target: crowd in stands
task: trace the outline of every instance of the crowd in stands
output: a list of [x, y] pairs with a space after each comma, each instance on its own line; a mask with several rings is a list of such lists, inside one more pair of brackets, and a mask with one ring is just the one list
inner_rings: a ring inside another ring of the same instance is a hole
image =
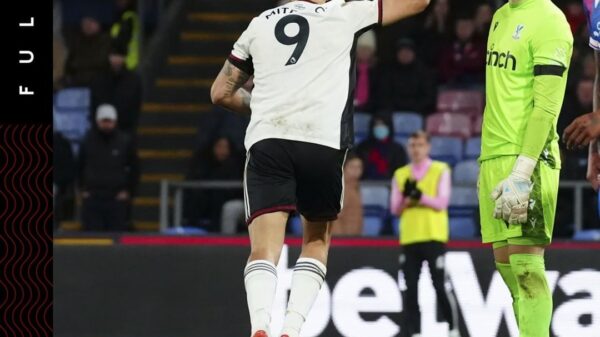
[[80, 199], [82, 225], [84, 229], [96, 231], [107, 230], [127, 230], [130, 225], [131, 202], [139, 177], [139, 168], [135, 138], [142, 97], [141, 80], [137, 70], [139, 63], [140, 20], [136, 12], [135, 0], [115, 0], [112, 8], [115, 12], [114, 19], [111, 23], [102, 22], [99, 11], [94, 8], [85, 8], [77, 25], [63, 24], [61, 2], [54, 0], [54, 64], [53, 83], [56, 92], [54, 120], [55, 124], [54, 144], [55, 182], [55, 223], [74, 217], [74, 199]]
[[[450, 214], [459, 227], [468, 221], [465, 237], [477, 235], [478, 220], [475, 186], [478, 172], [476, 159], [479, 154], [481, 126], [484, 102], [486, 42], [494, 10], [505, 3], [504, 1], [474, 2], [469, 1], [433, 0], [428, 10], [423, 14], [394, 25], [367, 32], [358, 39], [356, 47], [355, 130], [356, 144], [344, 170], [354, 172], [347, 175], [345, 201], [350, 214], [341, 213], [334, 230], [339, 234], [358, 235], [367, 232], [370, 221], [369, 201], [363, 198], [382, 194], [361, 188], [357, 174], [362, 181], [390, 181], [395, 170], [407, 163], [406, 145], [410, 134], [423, 128], [431, 135], [432, 157], [454, 165], [453, 183], [459, 185], [453, 192]], [[591, 49], [587, 45], [586, 22], [580, 0], [560, 4], [568, 17], [576, 42], [565, 101], [558, 128], [559, 135], [577, 115], [591, 111], [594, 66]], [[213, 117], [204, 117], [200, 130], [202, 142], [211, 148], [210, 139], [217, 139], [222, 135], [238, 141], [228, 141], [236, 149], [231, 153], [243, 162], [243, 135], [247, 120], [216, 108]], [[562, 180], [582, 180], [585, 176], [587, 152], [568, 152], [563, 149]], [[558, 215], [556, 230], [558, 236], [571, 236], [573, 232], [573, 207], [566, 207], [565, 211]], [[395, 232], [396, 220], [389, 216], [386, 197], [376, 197], [387, 215], [375, 217], [383, 218], [383, 223], [375, 226], [377, 234]], [[590, 226], [599, 226], [593, 205], [595, 198], [590, 189], [584, 197], [586, 204], [584, 222]], [[197, 214], [211, 231], [218, 231], [220, 217], [210, 212], [219, 212], [214, 203], [202, 214]], [[573, 190], [566, 189], [559, 194], [562, 202], [571, 205]], [[293, 216], [291, 228], [293, 232], [299, 220]], [[241, 196], [232, 196], [227, 200], [239, 200]], [[236, 179], [235, 173], [224, 179]], [[197, 225], [199, 220], [193, 220], [189, 225]], [[196, 206], [203, 203], [190, 202]]]
[[[362, 35], [356, 44], [355, 145], [345, 164], [345, 203], [347, 207], [334, 227], [335, 233], [350, 235], [391, 233], [397, 230], [397, 221], [389, 213], [389, 187], [364, 190], [360, 181], [391, 182], [394, 171], [408, 162], [406, 146], [410, 134], [422, 129], [431, 134], [431, 158], [448, 162], [453, 167], [452, 182], [457, 185], [450, 203], [451, 227], [468, 224], [462, 233], [467, 237], [477, 235], [477, 213], [475, 187], [484, 101], [486, 42], [494, 11], [506, 1], [486, 1], [434, 0], [423, 14], [388, 27], [378, 28]], [[139, 23], [131, 0], [116, 0], [117, 14], [112, 25], [102, 24], [93, 13], [84, 13], [78, 28], [61, 27], [55, 31], [54, 85], [56, 89], [83, 85], [91, 90], [90, 112], [109, 103], [116, 112], [115, 119], [89, 116], [91, 127], [81, 144], [82, 152], [71, 153], [66, 135], [55, 134], [56, 186], [62, 197], [69, 196], [69, 187], [75, 184], [73, 172], [86, 172], [76, 180], [84, 196], [103, 195], [95, 190], [95, 170], [105, 170], [105, 164], [84, 157], [90, 147], [103, 146], [108, 150], [114, 141], [122, 151], [115, 159], [115, 181], [106, 182], [111, 200], [126, 201], [134, 194], [139, 172], [135, 151], [135, 134], [141, 99], [141, 83], [136, 69], [139, 62], [137, 32]], [[187, 180], [242, 180], [245, 157], [243, 138], [250, 117], [236, 115], [215, 106], [211, 112], [199, 116], [199, 130], [195, 151], [186, 176]], [[594, 66], [593, 51], [588, 47], [586, 20], [580, 0], [558, 2], [564, 10], [576, 38], [567, 91], [557, 130], [559, 135], [576, 116], [592, 111]], [[241, 190], [191, 190], [186, 192], [183, 221], [185, 226], [199, 227], [209, 232], [231, 233], [246, 230], [243, 221], [243, 196]], [[587, 151], [574, 152], [563, 149], [562, 180], [581, 180], [585, 177]], [[573, 208], [561, 206], [555, 228], [557, 236], [571, 236], [573, 231]], [[595, 211], [596, 196], [590, 192], [584, 196], [584, 224], [591, 227], [600, 227]], [[559, 205], [572, 205], [572, 189], [560, 191]], [[109, 204], [91, 203], [83, 206], [83, 212], [101, 212]], [[99, 126], [112, 120], [119, 131], [108, 136]], [[98, 224], [90, 224], [83, 213], [84, 228], [97, 228]], [[292, 217], [292, 231], [298, 226], [298, 217]], [[377, 210], [367, 207], [370, 203], [379, 206]], [[253, 88], [250, 80], [246, 88]]]

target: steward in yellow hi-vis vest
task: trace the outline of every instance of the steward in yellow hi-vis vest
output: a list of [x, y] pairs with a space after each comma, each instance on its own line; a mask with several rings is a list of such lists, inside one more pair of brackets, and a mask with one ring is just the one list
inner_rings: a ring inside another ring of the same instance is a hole
[[114, 23], [111, 29], [112, 46], [111, 55], [123, 57], [123, 61], [126, 69], [132, 71], [137, 69], [139, 62], [139, 53], [141, 33], [140, 20], [138, 15], [135, 11], [135, 1], [131, 0], [121, 0], [119, 5], [121, 12], [121, 14], [118, 21]]
[[[412, 207], [408, 207], [404, 209], [400, 217], [401, 232], [402, 234], [400, 240], [403, 245], [414, 243], [432, 241], [436, 241], [444, 243], [448, 242], [448, 215], [447, 208], [439, 209], [434, 208], [426, 204], [416, 204]], [[416, 188], [421, 191], [422, 195], [421, 200], [425, 197], [434, 199], [437, 195], [441, 178], [443, 174], [449, 172], [449, 168], [446, 163], [434, 161], [430, 161], [429, 167], [424, 171], [424, 175], [417, 181], [412, 175], [413, 165], [409, 164], [397, 170], [394, 175], [395, 181], [400, 191], [406, 192], [405, 186], [411, 188], [411, 184], [416, 184]]]
[[407, 336], [421, 336], [421, 319], [418, 301], [418, 282], [423, 262], [427, 262], [444, 319], [448, 322], [450, 331], [449, 337], [459, 337], [456, 299], [452, 290], [446, 287], [445, 266], [444, 259], [449, 233], [448, 206], [451, 188], [450, 169], [446, 163], [431, 160], [429, 156], [430, 150], [429, 136], [424, 131], [418, 131], [409, 138], [407, 149], [411, 163], [396, 170], [392, 180], [390, 207], [391, 213], [400, 217], [402, 253], [400, 260], [406, 284], [406, 293], [404, 297], [404, 305], [406, 309], [402, 327], [408, 332]]

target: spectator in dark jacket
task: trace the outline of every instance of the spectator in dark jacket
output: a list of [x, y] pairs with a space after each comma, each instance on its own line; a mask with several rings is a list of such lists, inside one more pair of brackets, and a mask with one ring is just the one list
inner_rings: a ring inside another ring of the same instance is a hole
[[375, 34], [372, 30], [366, 32], [358, 38], [356, 51], [357, 67], [357, 78], [356, 82], [354, 103], [356, 111], [373, 113], [377, 111], [380, 103], [380, 92], [379, 85], [381, 81], [380, 77], [380, 73], [375, 56], [376, 48], [376, 38]]
[[73, 202], [69, 207], [67, 200], [73, 201], [73, 189], [77, 170], [74, 156], [70, 142], [59, 132], [54, 132], [53, 137], [53, 143], [54, 191], [54, 228], [57, 229], [61, 221], [65, 219], [69, 215], [73, 214]]
[[372, 118], [371, 122], [370, 133], [367, 139], [358, 145], [356, 152], [358, 156], [363, 160], [364, 168], [363, 179], [370, 180], [386, 180], [391, 178], [394, 171], [407, 163], [407, 157], [406, 152], [402, 145], [395, 142], [393, 138], [393, 126], [390, 116], [386, 114], [381, 114]]
[[97, 109], [96, 120], [96, 127], [91, 129], [85, 137], [80, 152], [80, 181], [83, 201], [82, 220], [84, 229], [91, 231], [123, 231], [129, 229], [128, 209], [139, 179], [139, 161], [136, 147], [131, 136], [117, 129], [117, 113], [114, 107], [110, 105], [102, 105]]
[[450, 0], [434, 0], [426, 11], [423, 29], [423, 31], [416, 41], [423, 41], [419, 45], [419, 49], [422, 61], [429, 66], [437, 66], [441, 49], [452, 37], [452, 26], [453, 20], [451, 16], [450, 4]]
[[110, 36], [102, 30], [100, 22], [92, 16], [85, 16], [81, 22], [81, 31], [76, 34], [69, 42], [68, 47], [69, 53], [66, 61], [65, 70], [65, 78], [63, 82], [64, 86], [89, 86], [99, 76], [109, 71]]
[[483, 84], [486, 52], [484, 40], [477, 38], [475, 34], [475, 26], [472, 18], [468, 17], [462, 17], [456, 21], [455, 28], [455, 39], [443, 48], [439, 66], [439, 72], [441, 81], [449, 85], [456, 86], [466, 86], [479, 85]]
[[424, 114], [432, 112], [435, 106], [437, 91], [434, 76], [428, 68], [417, 58], [414, 44], [412, 40], [406, 39], [402, 39], [397, 42], [396, 64], [392, 66], [384, 73], [381, 87], [383, 99], [382, 105], [384, 110], [389, 111], [415, 111]]
[[[241, 156], [239, 156], [230, 139], [226, 137], [218, 137], [208, 144], [209, 145], [198, 150], [191, 161], [190, 170], [187, 176], [187, 180], [198, 180], [202, 181], [219, 180], [225, 180], [242, 181], [244, 165]], [[187, 222], [193, 226], [200, 226], [209, 231], [214, 232], [219, 231], [223, 206], [227, 201], [234, 200], [243, 200], [243, 195], [240, 189], [205, 189], [191, 191], [187, 199], [186, 212]]]

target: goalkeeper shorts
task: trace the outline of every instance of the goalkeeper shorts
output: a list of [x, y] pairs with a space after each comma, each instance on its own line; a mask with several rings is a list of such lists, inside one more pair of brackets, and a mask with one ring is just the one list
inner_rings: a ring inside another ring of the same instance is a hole
[[526, 223], [519, 225], [509, 225], [504, 220], [493, 218], [495, 203], [491, 196], [493, 189], [504, 179], [510, 175], [517, 156], [502, 156], [481, 162], [478, 184], [478, 192], [480, 212], [482, 242], [487, 243], [500, 242], [504, 241], [512, 245], [545, 245], [551, 242], [556, 210], [560, 170], [551, 168], [546, 164], [540, 161], [537, 165], [531, 178], [533, 183]]

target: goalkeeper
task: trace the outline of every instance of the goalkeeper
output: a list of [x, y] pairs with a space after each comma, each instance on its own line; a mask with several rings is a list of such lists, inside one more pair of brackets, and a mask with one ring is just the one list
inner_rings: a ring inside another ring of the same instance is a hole
[[552, 310], [552, 296], [545, 277], [544, 249], [551, 242], [559, 181], [560, 159], [556, 126], [564, 95], [573, 41], [570, 29], [563, 13], [549, 0], [511, 0], [495, 13], [488, 36], [486, 67], [486, 104], [482, 133], [482, 152], [480, 158], [479, 194], [482, 238], [484, 243], [492, 243], [497, 268], [512, 295], [514, 310], [521, 337], [548, 337]]

